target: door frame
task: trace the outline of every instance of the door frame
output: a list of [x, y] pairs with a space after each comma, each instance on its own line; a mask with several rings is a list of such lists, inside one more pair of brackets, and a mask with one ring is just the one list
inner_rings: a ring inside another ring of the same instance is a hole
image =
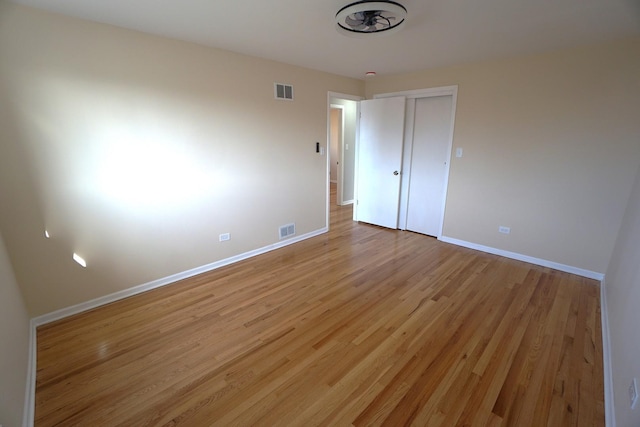
[[405, 135], [403, 159], [403, 171], [401, 182], [401, 195], [398, 228], [402, 230], [406, 230], [407, 217], [408, 211], [408, 202], [409, 180], [411, 173], [411, 160], [413, 148], [413, 133], [415, 114], [415, 105], [416, 99], [423, 98], [443, 96], [452, 96], [450, 131], [448, 145], [448, 159], [445, 170], [444, 188], [442, 198], [442, 219], [438, 229], [437, 239], [441, 241], [445, 217], [453, 142], [454, 134], [458, 85], [449, 86], [413, 90], [376, 94], [372, 95], [374, 99], [401, 96], [406, 97], [408, 103], [406, 113], [409, 117], [405, 119]]
[[[330, 145], [331, 119], [330, 114], [332, 106], [332, 99], [341, 99], [345, 100], [356, 101], [355, 146], [351, 149], [356, 150], [358, 145], [359, 137], [360, 111], [360, 101], [365, 100], [364, 96], [355, 95], [329, 91], [327, 93], [327, 102], [326, 119], [327, 121], [326, 148], [325, 152], [329, 153]], [[326, 184], [326, 228], [329, 229], [330, 225], [330, 185], [329, 181], [330, 169], [330, 156], [326, 155], [326, 164], [325, 180]], [[341, 170], [343, 171], [338, 173], [341, 179], [344, 174], [344, 163], [342, 160], [344, 157], [344, 144], [342, 142], [339, 152]], [[342, 137], [344, 140], [344, 108], [343, 111], [343, 121], [342, 119], [343, 133]], [[357, 174], [357, 160], [354, 169], [354, 174]], [[337, 186], [344, 185], [340, 178]], [[354, 194], [356, 194], [357, 188], [354, 188]], [[353, 184], [357, 187], [357, 182]]]

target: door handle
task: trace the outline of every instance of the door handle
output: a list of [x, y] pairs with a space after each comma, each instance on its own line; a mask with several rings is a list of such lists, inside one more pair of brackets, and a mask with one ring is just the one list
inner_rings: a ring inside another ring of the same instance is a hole
[[399, 176], [399, 172], [397, 170], [393, 172], [393, 175], [397, 176], [398, 174]]

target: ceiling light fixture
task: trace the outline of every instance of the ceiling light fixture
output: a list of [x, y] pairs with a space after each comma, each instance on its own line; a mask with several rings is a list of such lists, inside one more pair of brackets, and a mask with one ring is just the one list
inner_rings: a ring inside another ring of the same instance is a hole
[[400, 4], [393, 1], [377, 1], [363, 0], [348, 5], [339, 10], [336, 15], [336, 27], [339, 32], [348, 35], [354, 35], [384, 33], [387, 34], [399, 30], [405, 19], [407, 12], [406, 8]]

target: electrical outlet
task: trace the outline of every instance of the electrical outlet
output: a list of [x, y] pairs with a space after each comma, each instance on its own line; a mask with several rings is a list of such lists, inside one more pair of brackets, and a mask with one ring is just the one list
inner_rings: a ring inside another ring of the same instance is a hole
[[635, 409], [636, 405], [637, 407], [638, 397], [637, 382], [636, 378], [633, 378], [628, 390], [629, 394], [630, 402], [631, 409]]
[[219, 235], [219, 242], [226, 241], [230, 240], [230, 234], [228, 233], [224, 233]]
[[510, 227], [503, 226], [499, 226], [498, 231], [503, 234], [510, 234]]

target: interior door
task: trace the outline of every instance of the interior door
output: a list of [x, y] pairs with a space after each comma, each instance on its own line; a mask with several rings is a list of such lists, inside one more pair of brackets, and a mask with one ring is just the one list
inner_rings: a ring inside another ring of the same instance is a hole
[[356, 220], [395, 229], [398, 225], [398, 219], [400, 188], [400, 177], [402, 161], [404, 128], [405, 100], [404, 96], [361, 101], [360, 133], [358, 153], [357, 180], [357, 193]]
[[437, 237], [441, 235], [441, 230], [446, 194], [447, 163], [449, 159], [449, 143], [451, 136], [452, 104], [452, 95], [416, 99], [414, 127], [409, 186], [406, 229]]

